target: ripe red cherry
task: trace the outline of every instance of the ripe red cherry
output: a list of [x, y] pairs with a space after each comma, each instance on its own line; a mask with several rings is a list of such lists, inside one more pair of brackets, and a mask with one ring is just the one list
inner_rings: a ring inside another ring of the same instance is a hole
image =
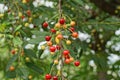
[[26, 16], [22, 15], [21, 18], [24, 19], [25, 17]]
[[56, 30], [52, 28], [51, 31], [52, 33], [56, 33]]
[[70, 53], [69, 50], [64, 50], [63, 53], [64, 56], [66, 56]]
[[55, 52], [56, 48], [53, 46], [50, 47], [50, 52]]
[[60, 24], [64, 24], [65, 23], [65, 19], [63, 18], [62, 17], [59, 21]]
[[78, 67], [80, 64], [80, 62], [79, 61], [76, 61], [75, 60], [74, 65]]
[[46, 22], [44, 22], [43, 25], [44, 28], [47, 28], [48, 27], [48, 23]]
[[56, 45], [56, 49], [59, 50], [62, 48], [58, 45]]
[[66, 54], [65, 59], [70, 59], [70, 57], [71, 56], [67, 55]]
[[27, 15], [30, 16], [31, 16], [31, 11], [29, 10], [27, 10]]
[[50, 36], [46, 36], [45, 39], [46, 41], [50, 41], [51, 37]]
[[73, 28], [72, 26], [70, 29], [71, 32], [74, 32], [75, 30], [74, 26]]
[[53, 80], [58, 80], [58, 78], [59, 77], [55, 76], [54, 75]]
[[17, 52], [15, 50], [11, 50], [11, 53], [14, 54]]
[[52, 78], [53, 77], [49, 74], [45, 74], [47, 75], [45, 76], [46, 80], [48, 80]]

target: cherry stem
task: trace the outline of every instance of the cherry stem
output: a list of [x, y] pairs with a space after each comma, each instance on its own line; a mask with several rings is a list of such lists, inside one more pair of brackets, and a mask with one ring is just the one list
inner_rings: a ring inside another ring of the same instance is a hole
[[67, 29], [73, 33], [74, 31], [71, 30], [71, 29]]
[[61, 6], [62, 8], [61, 4], [62, 0], [59, 0], [59, 18], [63, 17], [62, 16], [62, 9]]
[[[61, 79], [64, 80], [65, 80], [63, 73], [63, 65], [64, 67], [63, 57], [62, 53], [60, 54], [61, 66], [60, 64], [61, 68], [60, 72], [61, 74]], [[62, 16], [62, 5], [61, 7], [62, 0], [59, 0], [59, 6], [58, 4], [59, 8], [59, 20]], [[61, 41], [60, 40], [60, 45], [63, 46]], [[60, 51], [63, 51], [63, 47], [62, 50]]]
[[68, 21], [72, 21], [72, 20], [69, 16], [64, 14], [64, 16], [65, 16], [70, 20]]
[[54, 62], [49, 73], [50, 74], [52, 74], [53, 66], [54, 68]]
[[56, 14], [56, 15], [49, 19], [48, 23], [52, 21], [54, 18], [58, 17], [58, 14]]

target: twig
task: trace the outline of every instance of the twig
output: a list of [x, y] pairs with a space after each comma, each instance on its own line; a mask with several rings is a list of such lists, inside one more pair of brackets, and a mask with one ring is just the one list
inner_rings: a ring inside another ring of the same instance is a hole
[[82, 24], [86, 25], [84, 24], [89, 25], [97, 24], [102, 25], [120, 25], [120, 22], [92, 22], [94, 23], [88, 22], [81, 22], [81, 24]]
[[59, 18], [63, 17], [62, 16], [62, 9], [61, 6], [62, 8], [61, 4], [62, 0], [59, 0]]

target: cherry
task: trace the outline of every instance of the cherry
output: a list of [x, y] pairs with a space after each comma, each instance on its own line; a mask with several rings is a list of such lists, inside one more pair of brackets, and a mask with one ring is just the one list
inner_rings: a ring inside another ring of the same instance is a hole
[[30, 58], [28, 57], [26, 57], [25, 60], [26, 62], [30, 62]]
[[66, 29], [67, 27], [67, 25], [65, 23], [62, 27], [64, 28], [62, 29]]
[[53, 76], [53, 80], [58, 80], [58, 77], [57, 76]]
[[14, 66], [10, 66], [9, 70], [12, 71], [16, 70], [15, 69], [15, 67]]
[[48, 46], [52, 46], [52, 42], [50, 41], [48, 41], [47, 44]]
[[45, 39], [46, 41], [50, 41], [51, 37], [50, 36], [46, 36]]
[[57, 60], [58, 59], [54, 60], [54, 64], [58, 64], [60, 62]]
[[71, 41], [70, 40], [66, 40], [66, 44], [69, 45], [71, 44]]
[[56, 23], [55, 26], [57, 28], [61, 28], [61, 27], [60, 23]]
[[75, 30], [74, 26], [73, 28], [72, 26], [70, 29], [71, 32], [74, 32]]
[[76, 21], [71, 21], [70, 24], [73, 28], [74, 27], [76, 23], [74, 22]]
[[52, 33], [56, 33], [56, 30], [52, 28], [51, 31]]
[[57, 37], [59, 39], [63, 39], [63, 35], [62, 34], [58, 34]]
[[66, 56], [70, 53], [69, 50], [64, 50], [63, 53], [64, 56]]
[[30, 10], [26, 10], [28, 11], [26, 12], [28, 16], [31, 16], [31, 11]]
[[11, 53], [14, 54], [17, 52], [15, 50], [11, 50]]
[[70, 59], [65, 59], [65, 63], [68, 64], [71, 62]]
[[44, 28], [47, 28], [48, 27], [48, 23], [46, 22], [44, 22], [43, 25]]
[[24, 19], [25, 17], [26, 16], [22, 15], [21, 18]]
[[56, 49], [59, 50], [62, 48], [58, 45], [56, 45]]
[[64, 24], [65, 23], [65, 19], [63, 18], [62, 17], [59, 21], [60, 24]]
[[31, 0], [26, 0], [26, 2], [29, 2]]
[[31, 75], [29, 75], [28, 78], [30, 80], [34, 77]]
[[70, 62], [73, 62], [74, 60], [74, 58], [72, 57], [70, 57]]
[[77, 38], [78, 37], [78, 33], [77, 32], [73, 32], [72, 35], [72, 37]]
[[47, 75], [45, 76], [46, 80], [48, 80], [52, 78], [53, 77], [49, 74], [45, 74]]
[[75, 60], [74, 65], [78, 67], [80, 64], [80, 62], [79, 61], [76, 61]]
[[70, 59], [70, 56], [68, 55], [63, 56], [66, 58], [64, 59]]
[[51, 52], [55, 52], [56, 48], [53, 46], [51, 46], [50, 49]]

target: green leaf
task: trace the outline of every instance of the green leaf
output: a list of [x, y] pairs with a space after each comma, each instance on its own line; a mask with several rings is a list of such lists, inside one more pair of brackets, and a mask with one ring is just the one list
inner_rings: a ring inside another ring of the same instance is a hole
[[82, 49], [79, 47], [77, 52], [78, 54], [77, 58], [79, 59], [82, 55], [83, 53], [83, 49]]
[[34, 51], [30, 49], [24, 49], [25, 56], [26, 54], [27, 56], [33, 58], [31, 57], [37, 58], [36, 55]]
[[[42, 21], [38, 18], [37, 19], [34, 19], [33, 24], [37, 25], [38, 26], [41, 25], [41, 23]], [[40, 21], [41, 21], [41, 22]]]
[[73, 1], [82, 6], [84, 5], [84, 2], [81, 0], [75, 0]]
[[26, 80], [28, 78], [29, 72], [26, 68], [22, 67], [18, 68], [17, 67], [16, 74], [18, 75], [24, 79]]
[[37, 37], [35, 38], [34, 38], [28, 41], [28, 43], [33, 44], [39, 44], [40, 42], [45, 40], [44, 37]]
[[14, 54], [16, 55], [13, 55], [13, 57], [11, 57], [6, 67], [6, 71], [8, 71], [10, 66], [12, 65], [12, 63], [16, 61], [18, 57], [18, 54]]
[[9, 78], [15, 78], [16, 76], [16, 72], [14, 71], [10, 71], [6, 72], [6, 77]]
[[36, 72], [40, 74], [43, 74], [43, 70], [37, 66], [33, 63], [29, 62], [26, 63], [27, 67], [28, 67]]
[[42, 36], [49, 35], [49, 33], [47, 32], [41, 32], [37, 30], [30, 31], [33, 32], [31, 33], [37, 36]]
[[15, 37], [14, 39], [13, 37], [13, 42], [15, 46], [21, 46], [23, 42], [19, 37]]
[[22, 25], [18, 25], [20, 26], [16, 27], [14, 32], [18, 31], [21, 27], [22, 29]]
[[38, 53], [38, 58], [40, 58], [43, 52], [43, 50], [39, 50]]

